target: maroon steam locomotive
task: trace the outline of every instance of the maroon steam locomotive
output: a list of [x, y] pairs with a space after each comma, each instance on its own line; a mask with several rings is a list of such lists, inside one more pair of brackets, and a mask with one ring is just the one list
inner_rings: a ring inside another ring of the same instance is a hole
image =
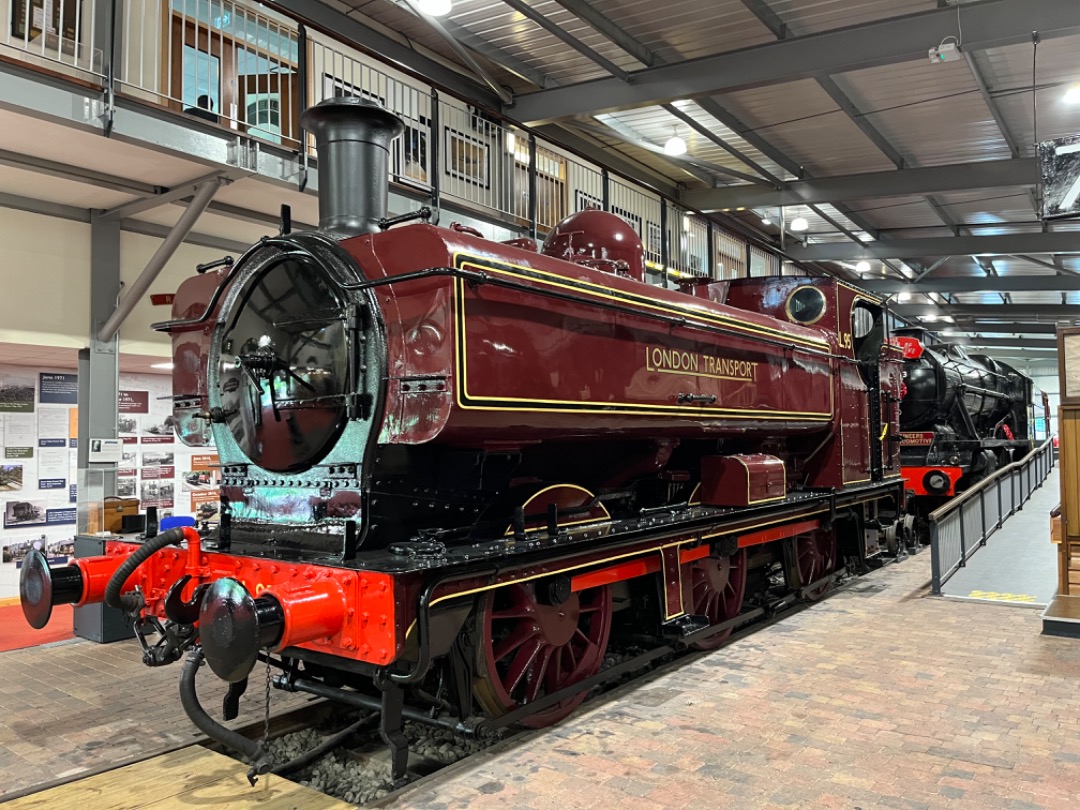
[[416, 221], [426, 212], [386, 219], [388, 147], [403, 128], [397, 117], [366, 100], [338, 98], [305, 111], [304, 123], [317, 136], [321, 228], [265, 238], [234, 263], [225, 260], [181, 285], [171, 322], [176, 430], [189, 445], [215, 441], [222, 464], [220, 525], [208, 533], [176, 528], [139, 543], [110, 542], [106, 555], [51, 569], [37, 556], [23, 568], [22, 601], [30, 623], [43, 627], [55, 603], [105, 601], [133, 613], [149, 665], [185, 659], [180, 697], [196, 726], [248, 756], [256, 773], [269, 768], [262, 747], [225, 729], [198, 704], [193, 678], [203, 662], [231, 685], [224, 712], [232, 716], [256, 662], [279, 669], [274, 685], [378, 709], [397, 779], [406, 772], [402, 717], [469, 731], [517, 722], [541, 727], [567, 716], [597, 679], [611, 638], [715, 648], [757, 607], [760, 614], [777, 597], [818, 599], [844, 568], [867, 566], [892, 543], [903, 488], [898, 453], [901, 354], [888, 340], [881, 301], [832, 278], [774, 278], [689, 282], [678, 292], [644, 284], [644, 253], [639, 235], [617, 216], [589, 209], [565, 219], [538, 248], [528, 240], [501, 243]]

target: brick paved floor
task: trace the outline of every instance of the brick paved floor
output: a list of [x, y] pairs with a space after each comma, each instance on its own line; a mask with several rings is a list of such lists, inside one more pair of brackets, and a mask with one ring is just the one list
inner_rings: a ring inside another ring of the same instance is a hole
[[393, 804], [395, 809], [502, 808], [619, 808], [881, 808], [1004, 808], [1015, 810], [1077, 807], [1080, 802], [1080, 642], [1041, 636], [1038, 612], [1026, 608], [951, 601], [923, 596], [931, 565], [928, 552], [872, 575], [810, 609], [579, 714], [546, 733], [535, 733], [441, 778], [437, 787], [418, 787]]
[[[141, 653], [135, 640], [103, 645], [77, 639], [48, 646], [0, 653], [0, 800], [9, 793], [109, 764], [188, 743], [200, 736], [181, 709], [178, 691], [180, 664], [151, 669], [141, 664]], [[219, 717], [224, 685], [204, 667], [197, 680], [200, 698], [211, 714]], [[253, 679], [253, 688], [242, 698], [240, 716], [233, 726], [248, 723], [263, 717], [263, 690], [254, 687], [258, 679]], [[307, 697], [274, 691], [271, 706], [275, 714], [306, 702]]]

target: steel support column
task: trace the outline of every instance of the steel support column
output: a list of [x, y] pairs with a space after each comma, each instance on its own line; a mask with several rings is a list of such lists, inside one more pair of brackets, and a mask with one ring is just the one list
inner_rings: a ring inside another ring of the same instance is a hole
[[97, 336], [100, 341], [110, 341], [116, 336], [126, 318], [146, 293], [181, 243], [192, 229], [197, 219], [206, 208], [223, 181], [218, 177], [200, 187], [191, 202], [121, 301], [115, 305], [115, 309], [98, 331]]
[[[115, 337], [102, 341], [96, 334], [115, 308], [120, 290], [120, 220], [104, 218], [95, 213], [91, 215], [90, 318], [89, 346], [79, 351], [78, 436], [79, 504], [100, 502], [105, 495], [115, 495], [116, 477], [115, 466], [89, 465], [90, 439], [95, 438], [116, 438], [118, 413], [118, 342]], [[80, 507], [77, 525], [80, 531], [87, 531], [87, 512]], [[100, 477], [86, 475], [92, 469], [102, 472]]]

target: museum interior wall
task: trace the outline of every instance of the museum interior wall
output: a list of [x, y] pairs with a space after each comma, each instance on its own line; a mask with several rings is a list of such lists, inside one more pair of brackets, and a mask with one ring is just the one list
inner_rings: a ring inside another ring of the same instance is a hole
[[[90, 281], [90, 224], [5, 208], [0, 215], [0, 243], [3, 247], [5, 267], [0, 305], [0, 342], [47, 346], [85, 347], [90, 330], [87, 298]], [[169, 352], [167, 337], [152, 332], [150, 324], [169, 318], [169, 307], [153, 307], [148, 299], [139, 302], [121, 330], [121, 352], [133, 354], [167, 356]], [[195, 265], [221, 258], [222, 252], [185, 243], [180, 246], [150, 290], [154, 293], [173, 293], [182, 280], [193, 274]], [[121, 232], [121, 280], [130, 285], [146, 265], [162, 240], [129, 232]]]

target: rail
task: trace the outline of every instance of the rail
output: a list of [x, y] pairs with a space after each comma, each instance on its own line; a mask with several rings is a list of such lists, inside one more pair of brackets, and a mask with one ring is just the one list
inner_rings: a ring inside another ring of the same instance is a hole
[[[0, 36], [0, 57], [100, 87], [107, 107], [133, 99], [193, 120], [193, 129], [209, 125], [231, 131], [239, 143], [268, 144], [296, 155], [305, 167], [313, 145], [299, 123], [300, 110], [326, 97], [343, 94], [374, 98], [402, 117], [407, 129], [395, 142], [389, 168], [391, 186], [411, 204], [451, 209], [453, 217], [497, 240], [543, 236], [567, 215], [588, 208], [604, 209], [625, 219], [643, 239], [651, 283], [669, 287], [688, 275], [725, 279], [788, 273], [781, 255], [737, 222], [721, 224], [670, 199], [645, 183], [630, 179], [492, 111], [488, 111], [355, 48], [337, 34], [305, 25], [288, 13], [247, 0], [54, 0], [0, 0], [12, 23]], [[297, 173], [297, 183], [304, 184], [307, 172]]]
[[1048, 440], [1023, 458], [1004, 467], [929, 515], [932, 571], [932, 594], [941, 595], [943, 585], [1000, 528], [1008, 517], [1021, 509], [1035, 490], [1039, 488], [1053, 467], [1052, 441]]

